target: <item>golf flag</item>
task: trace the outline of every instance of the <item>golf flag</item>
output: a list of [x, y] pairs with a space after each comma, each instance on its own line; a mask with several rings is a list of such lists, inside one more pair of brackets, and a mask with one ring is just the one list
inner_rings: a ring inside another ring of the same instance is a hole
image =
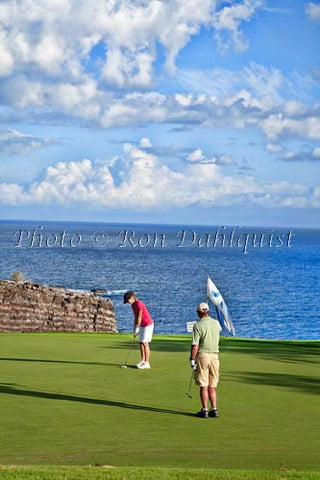
[[228, 309], [221, 294], [209, 276], [207, 279], [207, 297], [212, 301], [215, 306], [219, 322], [220, 322], [221, 326], [226, 328], [230, 332], [235, 336], [235, 330], [229, 314]]

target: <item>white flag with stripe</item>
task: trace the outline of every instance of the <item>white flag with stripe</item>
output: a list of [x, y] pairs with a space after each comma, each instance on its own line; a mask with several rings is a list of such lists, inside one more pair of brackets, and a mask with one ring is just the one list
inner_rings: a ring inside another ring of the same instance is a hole
[[215, 306], [219, 322], [220, 322], [221, 326], [226, 328], [230, 332], [235, 336], [235, 330], [226, 305], [222, 296], [218, 289], [209, 276], [207, 282], [207, 297], [212, 301]]

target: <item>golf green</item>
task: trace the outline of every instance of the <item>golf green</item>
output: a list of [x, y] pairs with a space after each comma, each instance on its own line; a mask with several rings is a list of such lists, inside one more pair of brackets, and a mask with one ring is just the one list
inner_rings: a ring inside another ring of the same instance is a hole
[[152, 467], [224, 469], [316, 471], [319, 466], [319, 419], [318, 402], [319, 342], [312, 341], [306, 342], [266, 341], [226, 338], [221, 338], [221, 378], [218, 390], [219, 419], [200, 419], [193, 415], [200, 407], [197, 386], [191, 387], [192, 399], [186, 396], [191, 375], [188, 359], [190, 340], [189, 336], [155, 336], [152, 345], [151, 370], [139, 370], [132, 367], [139, 360], [138, 345], [134, 345], [129, 357], [127, 370], [121, 368], [133, 339], [129, 334], [0, 334], [1, 446], [0, 465], [105, 465], [123, 467]]

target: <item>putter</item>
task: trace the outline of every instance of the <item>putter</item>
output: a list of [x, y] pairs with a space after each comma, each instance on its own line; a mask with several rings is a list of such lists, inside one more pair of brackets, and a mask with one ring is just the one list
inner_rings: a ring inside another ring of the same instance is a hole
[[194, 376], [194, 372], [192, 369], [192, 373], [191, 376], [188, 390], [185, 395], [189, 398], [191, 399], [192, 398], [191, 391], [192, 383]]
[[121, 368], [126, 369], [127, 369], [127, 365], [128, 359], [130, 355], [130, 354], [135, 342], [135, 339], [133, 339], [129, 348], [124, 362], [121, 366]]

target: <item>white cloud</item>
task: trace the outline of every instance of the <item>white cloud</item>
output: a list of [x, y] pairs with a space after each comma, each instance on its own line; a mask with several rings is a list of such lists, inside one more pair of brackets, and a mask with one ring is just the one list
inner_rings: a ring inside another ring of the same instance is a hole
[[[20, 76], [4, 81], [2, 87], [2, 97], [15, 108], [13, 119], [25, 117], [26, 111], [31, 120], [36, 121], [39, 114], [41, 121], [46, 118], [50, 122], [50, 116], [68, 119], [78, 120], [88, 125], [109, 128], [124, 126], [137, 126], [149, 123], [169, 123], [183, 126], [202, 125], [206, 127], [222, 129], [227, 128], [239, 129], [252, 128], [259, 130], [265, 135], [269, 143], [277, 143], [279, 139], [300, 138], [311, 141], [320, 139], [320, 109], [318, 104], [310, 106], [297, 100], [286, 101], [281, 99], [281, 94], [277, 91], [289, 83], [278, 72], [271, 69], [271, 81], [267, 82], [268, 73], [266, 69], [253, 64], [250, 69], [246, 68], [235, 78], [243, 80], [238, 82], [225, 76], [224, 89], [216, 82], [216, 94], [201, 93], [175, 94], [163, 94], [153, 91], [124, 93], [119, 96], [111, 92], [101, 90], [96, 80], [84, 75], [81, 82], [73, 84], [58, 81], [53, 89], [50, 82], [31, 81], [24, 76]], [[191, 83], [196, 81], [197, 76], [185, 80]], [[4, 119], [8, 118], [9, 110], [1, 114]], [[203, 84], [199, 78], [198, 85]]]
[[198, 162], [202, 163], [205, 159], [204, 155], [201, 149], [196, 149], [187, 156], [187, 160], [188, 160], [191, 162], [199, 163]]
[[271, 114], [260, 123], [261, 129], [270, 140], [275, 140], [282, 136], [289, 136], [300, 137], [315, 140], [320, 140], [320, 117], [311, 116], [306, 118], [296, 119], [286, 117], [281, 113], [276, 114]]
[[283, 107], [283, 111], [285, 115], [294, 117], [303, 115], [308, 114], [308, 107], [300, 102], [295, 100], [293, 100], [285, 103]]
[[[267, 67], [251, 61], [246, 67], [236, 70], [231, 70], [219, 68], [208, 70], [189, 70], [185, 69], [178, 72], [178, 83], [187, 91], [196, 94], [201, 94], [215, 96], [221, 98], [242, 93], [250, 104], [262, 108], [270, 108], [284, 102], [284, 99], [289, 92], [294, 99], [297, 89], [297, 80], [288, 77], [276, 67]], [[310, 85], [310, 78], [305, 78], [304, 85]], [[300, 79], [301, 84], [304, 80]]]
[[[294, 92], [299, 90], [296, 83], [274, 67], [269, 68], [253, 63], [237, 71], [218, 69], [207, 71], [179, 71], [176, 79], [186, 92], [166, 95], [144, 90], [153, 86], [153, 63], [157, 58], [159, 45], [165, 50], [167, 68], [173, 72], [176, 55], [202, 27], [214, 27], [217, 35], [229, 32], [235, 48], [242, 48], [245, 43], [241, 35], [241, 25], [251, 20], [264, 5], [263, 0], [246, 0], [221, 6], [219, 2], [208, 0], [151, 0], [147, 1], [125, 0], [95, 0], [88, 2], [81, 0], [52, 0], [49, 7], [43, 0], [26, 0], [14, 3], [9, 0], [0, 2], [0, 24], [8, 27], [0, 29], [0, 73], [3, 77], [1, 88], [3, 103], [15, 111], [14, 118], [24, 117], [26, 108], [29, 119], [50, 116], [77, 119], [87, 124], [106, 128], [140, 125], [144, 123], [173, 123], [183, 125], [201, 124], [209, 127], [238, 129], [252, 127], [262, 130], [269, 140], [276, 141], [279, 137], [296, 135], [314, 140], [319, 138], [319, 107], [314, 113], [298, 99], [285, 100]], [[99, 58], [90, 59], [91, 52], [98, 44], [101, 50]], [[317, 5], [310, 2], [307, 11], [314, 12]], [[125, 93], [128, 87], [134, 93]], [[305, 85], [311, 80], [304, 78]], [[117, 88], [125, 89], [120, 94]]]
[[14, 66], [14, 60], [9, 47], [8, 46], [7, 39], [5, 33], [6, 32], [0, 31], [0, 77], [5, 77], [11, 74], [13, 70]]
[[156, 57], [157, 44], [161, 44], [166, 54], [166, 67], [173, 72], [175, 68], [175, 59], [179, 52], [200, 29], [204, 25], [211, 25], [215, 12], [215, 0], [150, 0], [146, 2], [131, 0], [108, 1], [104, 0], [93, 0], [89, 2], [82, 0], [55, 0], [48, 3], [41, 0], [26, 0], [19, 2], [3, 0], [0, 7], [0, 25], [6, 25], [0, 31], [0, 75], [4, 77], [14, 72], [28, 71], [32, 75], [36, 74], [72, 82], [80, 80], [86, 69], [85, 65], [90, 58], [91, 50], [98, 44], [104, 47], [106, 56], [95, 66], [105, 80], [120, 87], [145, 87], [151, 84], [153, 73], [153, 63]]
[[200, 149], [196, 149], [189, 157], [189, 161], [182, 171], [174, 171], [164, 164], [154, 155], [131, 144], [125, 144], [122, 162], [125, 166], [120, 173], [120, 182], [116, 183], [110, 169], [110, 165], [116, 166], [118, 159], [94, 161], [87, 159], [77, 162], [60, 162], [47, 168], [45, 174], [41, 180], [31, 182], [24, 187], [16, 184], [0, 184], [0, 201], [5, 204], [14, 205], [46, 204], [53, 205], [81, 205], [86, 208], [101, 208], [110, 207], [123, 208], [154, 209], [165, 207], [184, 207], [196, 203], [204, 206], [254, 204], [270, 206], [309, 206], [313, 207], [319, 205], [319, 195], [313, 190], [301, 185], [283, 181], [272, 183], [259, 181], [252, 176], [236, 177], [224, 175], [220, 166], [215, 161], [207, 162]]
[[309, 19], [313, 21], [319, 21], [320, 19], [320, 4], [319, 4], [311, 2], [307, 4], [305, 8], [305, 11]]
[[[241, 3], [225, 6], [218, 12], [214, 18], [213, 23], [216, 31], [215, 35], [220, 49], [224, 52], [232, 46], [233, 46], [236, 51], [243, 51], [248, 47], [248, 43], [245, 38], [243, 33], [240, 29], [241, 22], [250, 21], [257, 11], [263, 4], [264, 2], [260, 0], [245, 0]], [[220, 34], [226, 31], [227, 36]]]
[[[269, 143], [277, 143], [280, 139], [299, 138], [311, 141], [320, 139], [320, 109], [318, 104], [308, 105], [298, 100], [287, 100], [282, 98], [283, 92], [289, 88], [290, 82], [278, 69], [270, 69], [254, 64], [236, 72], [221, 70], [211, 71], [211, 77], [204, 72], [181, 72], [180, 82], [195, 92], [189, 93], [164, 94], [153, 91], [133, 91], [119, 95], [101, 88], [97, 81], [86, 75], [77, 83], [56, 82], [54, 88], [50, 82], [31, 81], [24, 74], [2, 81], [2, 98], [14, 107], [14, 119], [24, 118], [26, 108], [29, 119], [37, 121], [39, 115], [42, 122], [46, 117], [50, 122], [50, 116], [81, 121], [87, 125], [107, 128], [143, 125], [147, 123], [168, 123], [184, 126], [202, 125], [209, 128], [229, 128], [238, 129], [253, 128], [263, 133]], [[9, 110], [2, 114], [3, 119], [8, 118]], [[196, 88], [200, 88], [200, 92], [196, 93]]]
[[140, 141], [140, 147], [143, 148], [151, 148], [152, 146], [152, 145], [149, 139], [147, 138], [142, 138]]
[[219, 121], [229, 125], [233, 123], [233, 118], [245, 125], [246, 121], [244, 115], [246, 110], [257, 107], [255, 99], [248, 93], [242, 91], [236, 94], [218, 98], [213, 96], [192, 94], [186, 95], [166, 95], [155, 92], [136, 92], [124, 94], [119, 96], [98, 89], [97, 82], [85, 76], [79, 84], [57, 83], [53, 89], [51, 83], [42, 83], [35, 81], [30, 81], [24, 76], [19, 76], [3, 84], [2, 93], [7, 102], [17, 108], [38, 107], [53, 108], [62, 113], [83, 120], [93, 121], [97, 124], [106, 127], [112, 127], [122, 125], [138, 125], [143, 122], [161, 123], [165, 122], [184, 123], [204, 123], [219, 116]]
[[215, 156], [211, 158], [206, 158], [201, 149], [198, 148], [190, 153], [187, 157], [186, 160], [191, 163], [196, 164], [206, 164], [227, 165], [232, 165], [235, 163], [233, 159], [229, 156], [224, 154]]
[[0, 154], [7, 155], [12, 155], [20, 153], [25, 153], [31, 150], [50, 145], [54, 142], [48, 139], [42, 139], [29, 134], [26, 134], [14, 129], [0, 129]]
[[267, 143], [265, 147], [265, 148], [268, 153], [275, 154], [282, 153], [283, 151], [284, 150], [282, 145], [273, 143]]
[[[29, 199], [25, 191], [21, 185], [6, 183], [0, 183], [0, 202], [6, 205], [21, 205], [29, 203]], [[36, 199], [34, 199], [34, 203], [38, 203]]]
[[108, 51], [107, 60], [103, 68], [102, 75], [110, 84], [114, 84], [119, 87], [136, 87], [140, 88], [147, 87], [152, 83], [152, 65], [155, 59], [155, 55], [144, 50], [131, 52], [118, 48], [113, 48]]
[[275, 155], [279, 159], [288, 162], [311, 162], [316, 163], [320, 158], [320, 148], [316, 147], [310, 150], [305, 147], [303, 149], [294, 151], [287, 148], [280, 144], [271, 143], [267, 143], [265, 148], [268, 153]]
[[[134, 88], [146, 88], [153, 85], [153, 67], [160, 46], [165, 56], [164, 63], [168, 72], [174, 72], [177, 55], [202, 28], [213, 28], [220, 44], [226, 49], [232, 46], [237, 50], [243, 50], [247, 43], [241, 29], [241, 24], [252, 19], [263, 2], [259, 0], [243, 0], [235, 5], [225, 6], [219, 10], [219, 0], [150, 0], [146, 1], [126, 0], [93, 0], [89, 2], [82, 0], [53, 0], [48, 3], [41, 0], [25, 0], [18, 2], [3, 0], [0, 6], [0, 25], [6, 25], [0, 29], [0, 77], [26, 72], [32, 77], [62, 81], [66, 83], [80, 82], [83, 75], [88, 74], [94, 79], [97, 75], [107, 82], [107, 87]], [[101, 50], [98, 61], [90, 63], [90, 59], [97, 60], [93, 49], [99, 45]], [[221, 33], [229, 35], [228, 43], [221, 40]]]

